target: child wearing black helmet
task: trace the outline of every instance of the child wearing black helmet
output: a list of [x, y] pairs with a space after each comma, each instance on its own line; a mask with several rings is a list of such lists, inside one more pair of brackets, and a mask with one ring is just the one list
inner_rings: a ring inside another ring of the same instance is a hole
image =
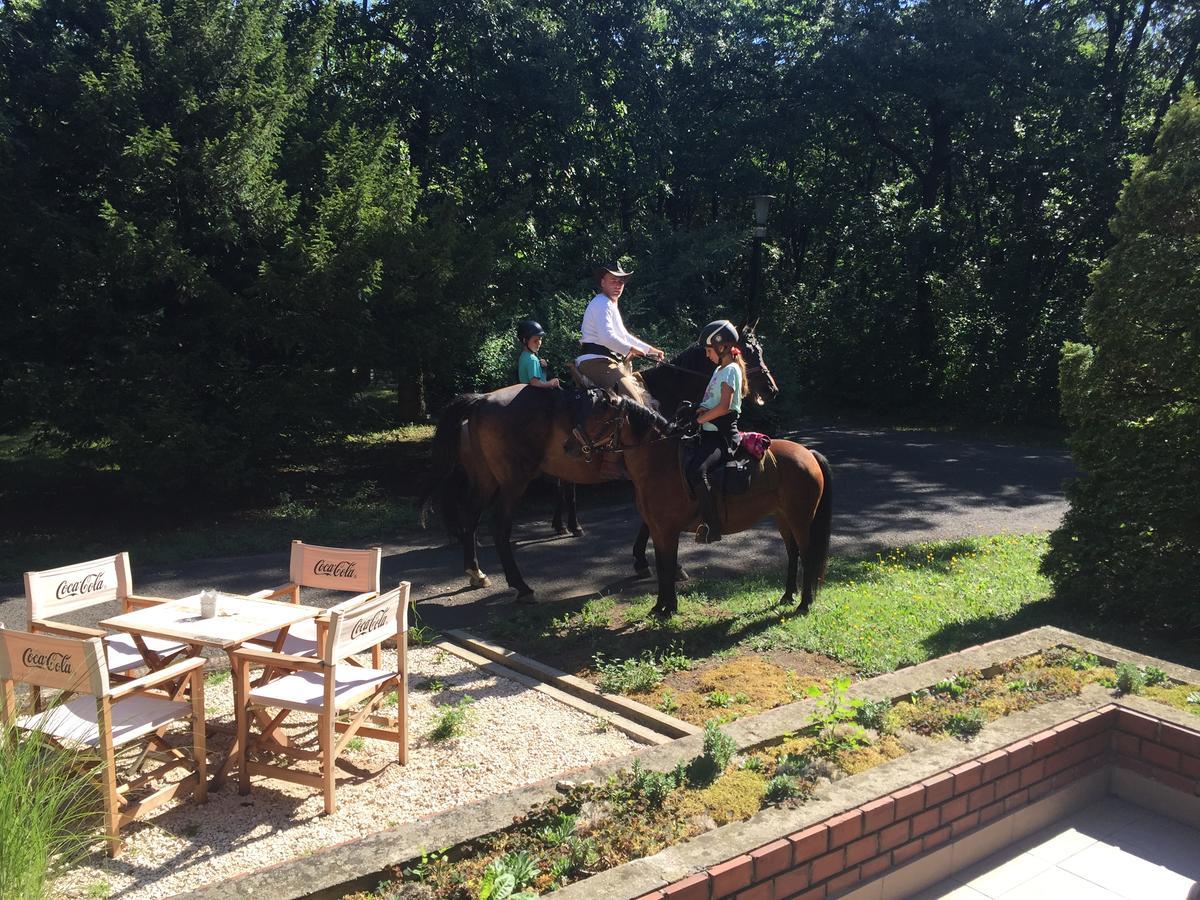
[[524, 320], [518, 324], [516, 337], [518, 345], [522, 348], [518, 362], [518, 381], [540, 388], [560, 388], [560, 383], [558, 378], [546, 379], [545, 362], [537, 356], [545, 333], [539, 323], [533, 320]]

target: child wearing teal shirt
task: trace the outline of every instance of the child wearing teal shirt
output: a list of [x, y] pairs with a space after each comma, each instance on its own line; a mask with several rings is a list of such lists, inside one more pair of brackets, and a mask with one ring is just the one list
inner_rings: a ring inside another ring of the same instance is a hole
[[547, 379], [543, 361], [536, 355], [540, 349], [545, 332], [538, 323], [532, 320], [526, 320], [519, 323], [517, 331], [517, 342], [523, 348], [518, 361], [518, 381], [538, 388], [558, 388], [561, 384], [557, 378]]

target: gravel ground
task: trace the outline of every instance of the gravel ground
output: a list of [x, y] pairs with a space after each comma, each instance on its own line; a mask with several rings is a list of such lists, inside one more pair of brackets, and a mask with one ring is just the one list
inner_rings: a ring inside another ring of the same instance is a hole
[[[207, 804], [196, 806], [187, 801], [166, 806], [150, 819], [126, 828], [127, 851], [120, 859], [110, 860], [98, 851], [53, 884], [56, 896], [78, 897], [115, 896], [132, 899], [168, 896], [241, 873], [304, 855], [330, 845], [406, 823], [598, 761], [632, 752], [640, 747], [623, 734], [532, 689], [480, 671], [459, 658], [435, 648], [413, 648], [409, 654], [410, 755], [406, 767], [395, 764], [396, 744], [367, 739], [339, 759], [336, 814], [324, 817], [320, 792], [301, 785], [255, 777], [250, 795], [239, 797], [235, 782], [210, 795]], [[467, 694], [473, 698], [464, 735], [437, 743], [429, 740], [441, 704], [455, 703]], [[232, 723], [231, 680], [210, 675], [204, 697], [211, 721]], [[312, 717], [295, 716], [298, 724], [287, 733], [302, 744], [316, 743]], [[229, 741], [219, 734], [210, 739], [210, 749], [221, 750]], [[394, 652], [385, 655], [385, 664], [394, 663]]]

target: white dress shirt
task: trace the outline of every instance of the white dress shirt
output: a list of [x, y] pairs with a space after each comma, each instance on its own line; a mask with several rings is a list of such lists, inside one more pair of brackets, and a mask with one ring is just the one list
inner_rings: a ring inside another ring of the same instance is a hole
[[[626, 356], [632, 348], [645, 353], [652, 349], [651, 345], [629, 333], [625, 327], [616, 301], [612, 300], [605, 294], [599, 293], [590, 301], [583, 318], [581, 333], [581, 342], [598, 344], [606, 347], [619, 356]], [[587, 360], [608, 358], [598, 354], [586, 353], [576, 358], [577, 364]]]

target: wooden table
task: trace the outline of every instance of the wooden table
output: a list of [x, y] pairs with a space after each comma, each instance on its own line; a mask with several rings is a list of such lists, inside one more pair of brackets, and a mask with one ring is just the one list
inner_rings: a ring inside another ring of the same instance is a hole
[[[315, 618], [323, 612], [322, 608], [286, 602], [258, 599], [218, 592], [218, 614], [211, 618], [202, 618], [200, 611], [200, 595], [196, 594], [135, 610], [103, 620], [100, 625], [107, 628], [130, 633], [142, 650], [142, 639], [147, 636], [175, 640], [189, 645], [196, 651], [204, 647], [221, 650], [229, 654], [235, 692], [234, 704], [245, 702], [236, 692], [238, 682], [235, 659], [230, 652], [250, 640], [278, 631], [278, 637], [272, 649], [278, 650], [292, 625]], [[222, 764], [215, 768], [212, 783], [214, 789], [222, 783], [238, 753], [236, 734], [234, 742]]]

